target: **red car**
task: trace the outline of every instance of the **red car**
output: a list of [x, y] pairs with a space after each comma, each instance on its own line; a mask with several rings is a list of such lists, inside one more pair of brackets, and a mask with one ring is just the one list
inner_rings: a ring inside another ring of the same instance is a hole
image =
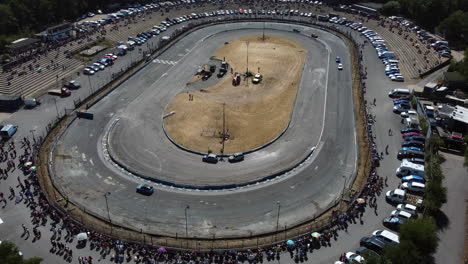
[[404, 137], [415, 136], [424, 136], [420, 133], [414, 132], [410, 132], [402, 134], [403, 139]]
[[397, 98], [393, 98], [393, 101], [404, 100], [410, 100], [410, 98], [408, 97], [399, 97]]
[[115, 61], [118, 57], [116, 55], [112, 54], [107, 54], [103, 57], [111, 59], [113, 61]]

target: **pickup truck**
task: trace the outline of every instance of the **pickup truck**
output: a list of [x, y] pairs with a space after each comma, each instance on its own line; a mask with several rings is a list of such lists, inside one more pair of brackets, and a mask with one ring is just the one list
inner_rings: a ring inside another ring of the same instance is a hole
[[423, 202], [423, 198], [420, 196], [415, 195], [407, 193], [405, 190], [400, 189], [396, 189], [392, 191], [388, 191], [386, 194], [386, 200], [391, 203], [409, 203], [419, 207], [420, 206], [422, 206]]
[[71, 95], [71, 91], [68, 88], [64, 87], [60, 89], [53, 89], [48, 91], [49, 94], [54, 95], [60, 96], [62, 97], [66, 97]]

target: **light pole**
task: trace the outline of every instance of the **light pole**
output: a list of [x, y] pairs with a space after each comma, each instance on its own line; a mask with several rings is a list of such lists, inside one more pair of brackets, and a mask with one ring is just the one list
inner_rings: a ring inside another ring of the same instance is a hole
[[247, 49], [246, 50], [246, 60], [247, 64], [246, 69], [247, 67], [246, 74], [247, 74], [249, 70], [248, 69], [248, 55], [249, 41], [247, 41], [246, 44]]
[[188, 215], [187, 210], [190, 209], [189, 205], [186, 205], [185, 210], [185, 224], [186, 234], [186, 238], [188, 238]]
[[277, 201], [277, 218], [276, 229], [276, 233], [278, 233], [279, 227], [279, 223], [280, 211], [281, 205], [280, 201]]
[[34, 133], [35, 129], [31, 129], [30, 131], [33, 137], [33, 141], [35, 141], [35, 137]]
[[90, 79], [90, 75], [88, 75], [88, 79], [91, 93], [92, 95], [93, 91], [92, 84]]
[[54, 101], [57, 114], [57, 118], [59, 118], [59, 112], [57, 104], [56, 98], [54, 98]]
[[344, 178], [344, 182], [341, 198], [341, 200], [343, 200], [345, 188], [346, 187], [347, 177], [344, 175], [341, 176]]
[[112, 233], [112, 221], [111, 221], [109, 209], [108, 204], [108, 195], [112, 194], [110, 192], [106, 192], [104, 195], [105, 199], [107, 212], [108, 216], [108, 219], [110, 224], [111, 230], [111, 235]]
[[262, 40], [265, 41], [265, 22], [263, 22], [263, 33]]

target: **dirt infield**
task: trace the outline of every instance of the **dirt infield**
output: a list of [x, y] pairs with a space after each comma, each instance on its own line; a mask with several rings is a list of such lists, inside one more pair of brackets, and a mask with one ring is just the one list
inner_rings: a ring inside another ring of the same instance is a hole
[[240, 85], [236, 86], [231, 85], [233, 75], [230, 71], [224, 78], [212, 87], [192, 92], [193, 100], [189, 100], [189, 93], [182, 93], [176, 96], [166, 109], [166, 115], [174, 110], [175, 114], [164, 120], [166, 131], [172, 139], [184, 147], [202, 152], [221, 153], [222, 145], [221, 134], [223, 130], [223, 107], [225, 120], [225, 130], [230, 139], [225, 141], [224, 153], [231, 153], [249, 150], [264, 144], [274, 139], [287, 127], [293, 107], [306, 55], [306, 51], [303, 46], [296, 42], [288, 39], [274, 36], [266, 36], [265, 41], [258, 35], [243, 37], [229, 42], [218, 49], [213, 56], [217, 58], [226, 60], [234, 72], [245, 73], [247, 69], [247, 48], [248, 50], [248, 69], [253, 75], [259, 72], [264, 76], [260, 84], [253, 84], [250, 78], [242, 79]]

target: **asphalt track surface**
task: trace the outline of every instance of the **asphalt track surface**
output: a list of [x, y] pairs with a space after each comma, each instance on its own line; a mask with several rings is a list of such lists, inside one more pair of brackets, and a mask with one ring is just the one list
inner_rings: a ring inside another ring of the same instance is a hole
[[[185, 209], [187, 205], [189, 237], [238, 237], [275, 231], [277, 218], [278, 201], [280, 205], [279, 227], [292, 226], [312, 219], [339, 199], [345, 184], [353, 181], [357, 157], [354, 126], [350, 63], [348, 49], [343, 40], [332, 34], [320, 30], [320, 41], [308, 37], [315, 29], [276, 23], [267, 23], [266, 34], [285, 37], [300, 42], [308, 51], [302, 78], [289, 129], [280, 139], [264, 149], [247, 156], [245, 161], [237, 164], [221, 163], [214, 165], [202, 163], [200, 156], [180, 150], [167, 139], [162, 130], [162, 114], [168, 102], [181, 91], [199, 65], [206, 63], [213, 52], [226, 41], [243, 36], [260, 34], [263, 23], [245, 22], [210, 26], [196, 31], [185, 37], [164, 53], [157, 59], [178, 62], [173, 65], [150, 64], [89, 110], [95, 113], [95, 120], [76, 120], [66, 132], [55, 153], [54, 180], [63, 193], [67, 194], [71, 200], [91, 213], [107, 219], [103, 194], [109, 192], [108, 200], [112, 222], [144, 232], [172, 236], [185, 236]], [[291, 167], [308, 156], [313, 146], [318, 148], [307, 161], [292, 172], [275, 180], [243, 188], [219, 191], [205, 191], [185, 190], [157, 185], [155, 194], [147, 197], [135, 193], [135, 188], [142, 180], [127, 174], [112, 165], [102, 151], [102, 136], [116, 119], [120, 120], [111, 137], [112, 147], [118, 147], [119, 157], [143, 173], [192, 184], [217, 184], [220, 176], [223, 181], [251, 179]], [[344, 71], [338, 71], [334, 59], [340, 55], [345, 66]], [[302, 34], [292, 32], [292, 28], [300, 29]]]

